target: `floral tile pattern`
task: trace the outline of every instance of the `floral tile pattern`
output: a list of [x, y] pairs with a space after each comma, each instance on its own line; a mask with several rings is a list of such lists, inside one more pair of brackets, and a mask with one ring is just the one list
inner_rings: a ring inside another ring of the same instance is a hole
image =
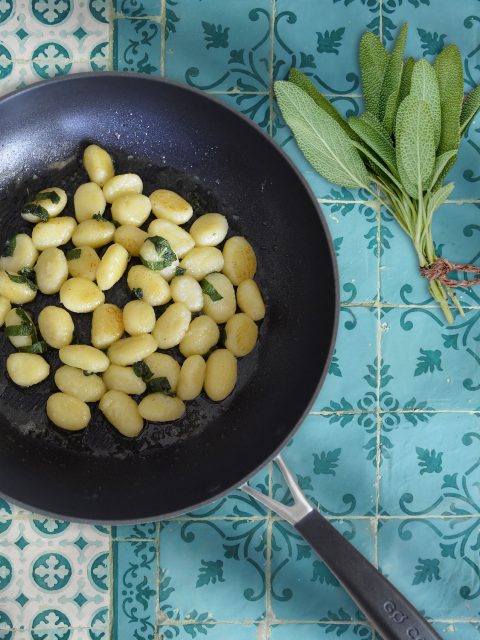
[[[339, 264], [341, 308], [337, 342], [327, 378], [305, 422], [283, 454], [310, 500], [429, 617], [442, 637], [469, 640], [480, 638], [479, 484], [480, 410], [480, 292], [473, 287], [458, 294], [467, 311], [448, 327], [432, 304], [409, 243], [388, 215], [367, 192], [337, 188], [318, 176], [300, 154], [272, 98], [272, 80], [284, 78], [290, 66], [298, 66], [315, 81], [344, 115], [356, 115], [362, 108], [357, 59], [357, 39], [365, 29], [376, 31], [390, 44], [402, 22], [409, 21], [408, 54], [429, 59], [451, 41], [460, 44], [468, 92], [480, 79], [480, 22], [476, 0], [229, 0], [0, 0], [0, 94], [52, 77], [84, 71], [130, 71], [171, 78], [208, 91], [253, 120], [289, 154], [307, 180], [322, 209], [329, 228]], [[267, 640], [334, 638], [374, 640], [375, 635], [333, 577], [293, 529], [238, 490], [230, 496], [170, 522], [108, 527], [78, 525], [40, 517], [0, 500], [0, 640], [192, 640]], [[480, 201], [480, 118], [472, 121], [450, 176], [456, 188], [433, 222], [437, 252], [457, 262], [479, 261]], [[280, 500], [288, 497], [275, 466], [269, 464], [250, 481], [257, 489]]]

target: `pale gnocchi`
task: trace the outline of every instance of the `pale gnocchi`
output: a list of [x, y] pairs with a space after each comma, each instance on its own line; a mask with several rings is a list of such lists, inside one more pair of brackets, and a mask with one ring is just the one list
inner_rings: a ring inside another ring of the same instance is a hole
[[[49, 348], [57, 350], [61, 364], [52, 375], [58, 391], [49, 395], [45, 410], [52, 423], [62, 429], [76, 431], [86, 428], [92, 418], [89, 403], [97, 403], [106, 420], [125, 437], [138, 437], [146, 421], [161, 423], [180, 419], [186, 412], [186, 404], [204, 392], [209, 399], [218, 403], [232, 394], [237, 382], [237, 359], [247, 356], [256, 346], [260, 322], [266, 313], [263, 295], [253, 278], [258, 267], [255, 251], [246, 238], [237, 235], [226, 239], [230, 230], [227, 218], [220, 213], [207, 213], [194, 217], [193, 205], [176, 192], [160, 187], [147, 197], [141, 176], [134, 173], [116, 174], [111, 155], [96, 144], [86, 146], [82, 160], [88, 177], [73, 193], [73, 217], [68, 211], [68, 194], [59, 187], [50, 187], [36, 193], [19, 212], [23, 219], [34, 224], [30, 233], [17, 233], [6, 242], [0, 260], [0, 328], [4, 323], [6, 335], [17, 352], [9, 355], [5, 366], [12, 382], [27, 389], [50, 376], [50, 365], [41, 355]], [[38, 314], [38, 333], [32, 314], [21, 306], [34, 300], [38, 290], [45, 295], [59, 294], [60, 305], [45, 305]], [[75, 325], [75, 314], [91, 314], [90, 344], [80, 344]], [[125, 281], [132, 298], [117, 307], [104, 292], [116, 291]]]

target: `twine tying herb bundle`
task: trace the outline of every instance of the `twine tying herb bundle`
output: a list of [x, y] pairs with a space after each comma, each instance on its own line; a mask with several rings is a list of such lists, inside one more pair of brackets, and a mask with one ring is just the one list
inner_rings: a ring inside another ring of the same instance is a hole
[[428, 280], [431, 294], [440, 305], [448, 322], [453, 322], [449, 298], [462, 314], [462, 307], [451, 287], [480, 283], [480, 278], [469, 281], [457, 281], [447, 277], [452, 270], [480, 273], [479, 267], [453, 263], [436, 255], [432, 235], [432, 215], [449, 197], [454, 187], [453, 181], [443, 185], [444, 179], [456, 160], [461, 137], [480, 107], [480, 85], [475, 88], [464, 100], [462, 59], [457, 45], [448, 45], [437, 57], [432, 65], [426, 60], [403, 59], [408, 29], [404, 24], [390, 54], [375, 34], [367, 31], [361, 38], [359, 56], [364, 100], [366, 111], [345, 121], [335, 108], [302, 72], [291, 68], [287, 81], [276, 81], [274, 87], [279, 107], [301, 150], [314, 169], [331, 182], [344, 187], [366, 189], [387, 208], [411, 239], [417, 255], [421, 274]]

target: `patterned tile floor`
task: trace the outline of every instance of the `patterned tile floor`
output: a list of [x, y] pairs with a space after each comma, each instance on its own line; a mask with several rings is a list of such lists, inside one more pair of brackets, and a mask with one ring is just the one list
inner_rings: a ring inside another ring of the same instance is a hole
[[[459, 44], [463, 56], [467, 91], [480, 80], [480, 6], [478, 0], [193, 0], [81, 0], [0, 0], [0, 93], [35, 81], [76, 71], [117, 69], [171, 77], [215, 94], [257, 122], [292, 156], [309, 180], [328, 220], [339, 260], [342, 292], [341, 323], [335, 354], [326, 383], [304, 425], [284, 453], [306, 492], [336, 526], [433, 620], [442, 637], [460, 640], [480, 639], [480, 346], [480, 299], [477, 289], [461, 293], [468, 313], [447, 328], [417, 275], [413, 251], [387, 214], [362, 193], [333, 187], [311, 170], [298, 151], [272, 99], [271, 84], [294, 64], [307, 71], [345, 114], [356, 113], [360, 107], [356, 45], [364, 29], [376, 30], [388, 44], [404, 20], [410, 22], [409, 53], [429, 59], [451, 40]], [[238, 492], [212, 506], [170, 522], [108, 529], [67, 523], [34, 516], [0, 500], [0, 640], [200, 639], [237, 640], [312, 640], [319, 637], [372, 638], [372, 631], [333, 577], [291, 528]], [[471, 124], [452, 175], [456, 183], [453, 200], [436, 215], [434, 233], [438, 249], [455, 261], [474, 261], [479, 258], [480, 206], [480, 121]], [[269, 466], [253, 482], [280, 498], [284, 489]]]

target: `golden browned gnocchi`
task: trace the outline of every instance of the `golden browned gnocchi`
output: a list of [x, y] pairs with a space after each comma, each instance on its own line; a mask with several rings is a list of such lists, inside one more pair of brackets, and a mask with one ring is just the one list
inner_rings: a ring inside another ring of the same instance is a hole
[[115, 242], [122, 245], [129, 253], [133, 257], [138, 257], [141, 248], [146, 239], [149, 237], [149, 234], [135, 226], [131, 225], [122, 225], [115, 230], [114, 237]]
[[227, 219], [223, 215], [216, 213], [209, 213], [201, 216], [193, 223], [190, 229], [190, 234], [193, 238], [197, 246], [217, 246], [224, 240], [228, 232], [228, 224]]
[[213, 272], [221, 272], [224, 266], [224, 259], [221, 251], [215, 247], [195, 247], [186, 254], [180, 263], [180, 267], [185, 270], [187, 274], [198, 280], [202, 280], [207, 275]]
[[37, 354], [27, 353], [13, 353], [8, 356], [6, 364], [8, 374], [15, 384], [24, 387], [28, 387], [37, 384], [47, 378], [50, 371], [50, 366], [43, 357]]
[[241, 281], [237, 288], [236, 294], [238, 307], [255, 321], [261, 321], [265, 316], [265, 305], [260, 291], [255, 281], [251, 279]]
[[150, 333], [153, 329], [156, 321], [154, 308], [143, 300], [132, 300], [126, 304], [123, 310], [123, 321], [126, 332], [131, 335], [138, 335], [146, 333]]
[[33, 242], [30, 236], [24, 233], [20, 233], [15, 235], [6, 242], [4, 247], [2, 256], [0, 259], [0, 269], [12, 272], [17, 272], [26, 267], [32, 269], [38, 257], [38, 251]]
[[122, 245], [113, 243], [106, 251], [101, 259], [96, 271], [96, 278], [98, 286], [102, 291], [110, 289], [121, 279], [127, 267], [129, 259], [129, 255], [127, 251]]
[[68, 265], [67, 260], [63, 251], [55, 247], [50, 247], [41, 252], [34, 269], [38, 288], [43, 294], [51, 294], [58, 293], [61, 287], [68, 277]]
[[94, 309], [92, 316], [91, 335], [91, 341], [93, 346], [102, 350], [107, 348], [122, 337], [124, 332], [123, 311], [117, 306], [111, 303], [101, 304], [101, 305]]
[[62, 216], [63, 217], [54, 218], [45, 222], [40, 222], [36, 224], [32, 231], [32, 239], [33, 243], [38, 250], [44, 250], [50, 247], [56, 247], [61, 246], [69, 242], [77, 225], [76, 221], [72, 217]]
[[104, 302], [105, 296], [95, 283], [83, 277], [76, 277], [68, 280], [60, 287], [60, 302], [70, 311], [77, 313], [86, 313], [91, 312]]
[[136, 227], [140, 227], [146, 221], [150, 214], [151, 210], [151, 203], [148, 197], [140, 193], [127, 193], [127, 194], [114, 198], [111, 209], [113, 221], [114, 220], [121, 225], [132, 225]]
[[56, 370], [54, 377], [55, 384], [60, 391], [67, 393], [87, 403], [98, 402], [107, 390], [105, 383], [101, 376], [67, 365], [64, 365]]
[[249, 242], [244, 238], [240, 236], [235, 236], [228, 239], [225, 243], [223, 250], [224, 263], [223, 270], [224, 274], [229, 278], [233, 285], [238, 286], [243, 280], [252, 279], [255, 274], [257, 265], [255, 253]]
[[[227, 237], [229, 229], [227, 218], [220, 213], [208, 213], [194, 217], [193, 205], [176, 192], [162, 188], [145, 195], [141, 176], [133, 173], [115, 174], [113, 160], [107, 151], [94, 144], [86, 147], [82, 160], [88, 177], [73, 193], [73, 216], [68, 212], [66, 192], [59, 187], [48, 187], [32, 196], [19, 213], [22, 218], [34, 224], [31, 235], [19, 232], [6, 242], [0, 260], [0, 323], [16, 352], [5, 361], [8, 375], [15, 384], [27, 388], [44, 380], [50, 375], [50, 365], [40, 354], [55, 348], [62, 364], [52, 375], [58, 392], [50, 394], [45, 409], [52, 423], [62, 429], [76, 431], [86, 428], [92, 418], [89, 403], [97, 403], [106, 420], [125, 437], [137, 437], [143, 429], [145, 421], [161, 423], [178, 420], [186, 413], [185, 403], [198, 397], [203, 391], [210, 400], [219, 403], [231, 394], [237, 382], [237, 359], [247, 356], [257, 344], [259, 328], [256, 323], [265, 317], [265, 304], [254, 278], [257, 266], [255, 252], [244, 236]], [[37, 288], [43, 295], [59, 294], [61, 307], [55, 303], [43, 307], [38, 314], [38, 333], [31, 314], [21, 306], [35, 299]], [[83, 323], [79, 321], [77, 335], [71, 313], [92, 314], [89, 344], [78, 344], [78, 337], [83, 338]], [[133, 298], [117, 306], [109, 301], [119, 299], [114, 292], [124, 277]], [[151, 212], [156, 218], [147, 224]], [[130, 396], [141, 396], [138, 402]]]
[[91, 418], [91, 414], [89, 406], [82, 400], [70, 394], [60, 392], [50, 395], [47, 401], [46, 411], [49, 418], [55, 425], [63, 429], [71, 431], [78, 431], [87, 427]]
[[40, 333], [47, 344], [55, 349], [59, 349], [72, 343], [75, 326], [69, 312], [59, 307], [51, 305], [43, 308], [38, 317], [38, 325]]
[[95, 249], [89, 246], [80, 246], [66, 252], [67, 265], [70, 276], [75, 277], [82, 277], [92, 281], [95, 281], [97, 268], [100, 262], [100, 259]]
[[106, 245], [112, 241], [115, 231], [115, 227], [113, 223], [100, 217], [97, 219], [89, 219], [82, 222], [76, 227], [71, 238], [73, 243], [76, 247], [89, 246], [95, 249]]
[[236, 384], [237, 378], [237, 361], [233, 354], [227, 349], [218, 349], [211, 354], [207, 360], [204, 385], [205, 391], [210, 399], [217, 402], [225, 399], [233, 390]]
[[152, 334], [157, 342], [160, 349], [169, 349], [179, 344], [184, 337], [189, 327], [191, 319], [191, 313], [187, 307], [181, 302], [175, 302], [168, 307], [156, 322]]
[[74, 195], [74, 205], [75, 217], [79, 223], [92, 218], [96, 215], [102, 216], [106, 207], [106, 201], [101, 187], [96, 182], [88, 182], [79, 186]]
[[86, 147], [83, 156], [83, 161], [84, 167], [91, 181], [97, 184], [101, 187], [111, 178], [114, 176], [114, 168], [112, 159], [108, 152], [97, 145], [93, 144]]
[[193, 208], [187, 201], [178, 194], [172, 191], [164, 189], [160, 189], [155, 191], [150, 195], [150, 199], [153, 213], [156, 217], [165, 219], [175, 224], [179, 225], [184, 224], [189, 221], [193, 214]]
[[135, 437], [143, 430], [143, 418], [135, 401], [127, 394], [117, 390], [110, 390], [105, 393], [100, 401], [99, 407], [106, 418], [121, 434], [127, 437]]
[[236, 301], [235, 292], [232, 284], [226, 276], [220, 273], [210, 273], [201, 283], [203, 291], [203, 309], [206, 315], [210, 316], [213, 320], [219, 324], [225, 323], [236, 311]]
[[128, 173], [117, 175], [109, 179], [103, 186], [103, 192], [107, 203], [112, 203], [117, 199], [128, 194], [140, 194], [143, 189], [143, 183], [140, 177], [135, 174]]

